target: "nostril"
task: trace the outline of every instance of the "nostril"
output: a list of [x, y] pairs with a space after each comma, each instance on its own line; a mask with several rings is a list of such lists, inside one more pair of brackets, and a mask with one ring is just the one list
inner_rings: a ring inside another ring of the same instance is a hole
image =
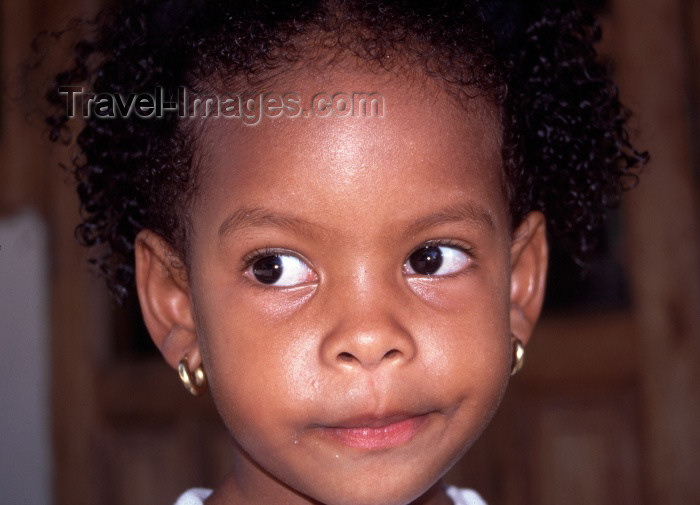
[[401, 352], [400, 351], [396, 349], [393, 349], [385, 353], [384, 358], [387, 359], [391, 359], [401, 354]]
[[338, 356], [338, 360], [345, 362], [350, 362], [354, 360], [354, 356], [351, 353], [347, 352], [341, 352]]
[[386, 360], [391, 362], [403, 356], [403, 352], [399, 349], [392, 349], [382, 354], [376, 354], [372, 352], [366, 353], [360, 352], [356, 353], [345, 351], [337, 353], [336, 358], [336, 362], [343, 363], [354, 365], [356, 363], [365, 367], [373, 367]]

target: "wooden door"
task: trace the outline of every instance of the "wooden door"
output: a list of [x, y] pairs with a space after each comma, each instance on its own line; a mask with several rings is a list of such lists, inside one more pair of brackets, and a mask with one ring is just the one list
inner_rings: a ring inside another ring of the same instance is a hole
[[640, 424], [641, 402], [634, 342], [636, 337], [632, 318], [622, 312], [611, 311], [574, 315], [546, 314], [527, 349], [525, 369], [513, 379], [500, 410], [489, 428], [450, 476], [453, 481], [479, 489], [488, 503], [506, 505], [556, 505], [560, 504], [635, 505], [646, 503], [642, 500], [644, 486], [640, 464], [644, 451]]

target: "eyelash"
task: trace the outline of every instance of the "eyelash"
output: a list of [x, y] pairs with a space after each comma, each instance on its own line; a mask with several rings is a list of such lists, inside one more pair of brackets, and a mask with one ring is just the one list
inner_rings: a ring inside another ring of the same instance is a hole
[[468, 246], [461, 242], [456, 240], [448, 239], [432, 239], [420, 244], [417, 248], [413, 249], [409, 255], [421, 248], [427, 246], [431, 247], [436, 246], [440, 246], [451, 247], [459, 250], [464, 253], [470, 257], [470, 259], [474, 260], [474, 252], [472, 247]]
[[[244, 256], [242, 260], [242, 272], [247, 272], [259, 260], [270, 256], [283, 255], [293, 256], [311, 267], [309, 261], [297, 253], [288, 249], [269, 247], [254, 250]], [[411, 255], [420, 249], [426, 247], [449, 247], [458, 250], [468, 256], [470, 266], [474, 263], [475, 259], [473, 248], [464, 245], [464, 243], [455, 240], [445, 239], [435, 239], [424, 242], [417, 247], [413, 249], [405, 259], [402, 265], [406, 265], [410, 260]], [[267, 285], [261, 282], [254, 282], [259, 286], [266, 289], [280, 289], [280, 286]], [[464, 273], [462, 271], [452, 274], [437, 276], [436, 277], [452, 277]], [[418, 276], [425, 277], [425, 275], [419, 274], [412, 274]]]
[[[284, 255], [285, 256], [293, 256], [310, 267], [313, 270], [310, 262], [303, 256], [292, 250], [282, 248], [266, 247], [265, 248], [254, 250], [244, 256], [242, 260], [242, 272], [245, 272], [251, 268], [257, 261], [270, 256]], [[275, 287], [273, 286], [267, 286], [260, 284], [266, 287]]]
[[306, 261], [297, 254], [289, 250], [277, 248], [265, 248], [252, 251], [244, 256], [242, 260], [243, 267], [241, 271], [245, 271], [252, 266], [257, 261], [263, 258], [282, 254], [294, 256], [301, 260]]
[[469, 263], [465, 269], [451, 274], [436, 275], [436, 276], [420, 274], [408, 274], [419, 277], [436, 278], [444, 277], [448, 278], [458, 276], [473, 267], [476, 259], [473, 247], [465, 245], [463, 242], [450, 239], [433, 239], [422, 243], [411, 251], [404, 261], [403, 265], [407, 264], [414, 253], [425, 247], [447, 247], [455, 249], [466, 255], [469, 259]]
[[282, 256], [293, 257], [305, 265], [310, 271], [315, 272], [309, 261], [299, 254], [289, 249], [270, 247], [254, 250], [244, 256], [241, 261], [242, 266], [241, 271], [244, 277], [256, 287], [263, 290], [277, 291], [281, 289], [296, 287], [296, 285], [281, 285], [269, 284], [260, 281], [251, 275], [247, 275], [258, 261], [271, 256]]

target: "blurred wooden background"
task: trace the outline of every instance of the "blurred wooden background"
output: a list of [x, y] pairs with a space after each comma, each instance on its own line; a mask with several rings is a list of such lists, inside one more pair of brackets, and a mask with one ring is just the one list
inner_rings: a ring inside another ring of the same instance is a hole
[[[548, 308], [527, 353], [526, 369], [514, 381], [492, 426], [449, 476], [451, 481], [476, 487], [492, 505], [620, 505], [629, 504], [698, 505], [700, 499], [700, 253], [698, 228], [700, 185], [700, 0], [609, 0], [600, 7], [606, 33], [600, 50], [614, 58], [624, 101], [634, 110], [640, 145], [653, 156], [641, 182], [614, 219], [607, 250], [598, 267], [599, 286], [570, 285], [565, 269], [555, 270]], [[229, 441], [208, 399], [192, 399], [144, 339], [134, 309], [115, 310], [100, 282], [88, 273], [84, 253], [72, 240], [78, 204], [66, 176], [55, 164], [68, 155], [41, 138], [38, 103], [23, 98], [45, 84], [37, 73], [24, 75], [16, 70], [29, 55], [28, 46], [39, 29], [62, 27], [72, 15], [96, 11], [98, 0], [65, 0], [61, 2], [2, 0], [0, 19], [0, 63], [4, 77], [0, 121], [0, 216], [8, 216], [27, 206], [37, 209], [48, 225], [51, 268], [51, 364], [54, 504], [59, 505], [169, 505], [180, 491], [192, 485], [212, 485], [227, 468]], [[602, 303], [557, 299], [563, 292], [581, 289]]]

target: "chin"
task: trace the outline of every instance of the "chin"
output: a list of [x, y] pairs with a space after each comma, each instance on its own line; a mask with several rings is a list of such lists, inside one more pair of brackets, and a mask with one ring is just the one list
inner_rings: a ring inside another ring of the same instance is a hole
[[443, 489], [439, 478], [422, 486], [417, 486], [417, 479], [413, 479], [408, 482], [393, 482], [380, 476], [377, 482], [365, 484], [356, 481], [357, 485], [351, 488], [346, 486], [334, 486], [330, 484], [328, 488], [333, 490], [332, 494], [326, 492], [320, 493], [312, 500], [324, 505], [407, 505], [427, 494], [437, 494]]

